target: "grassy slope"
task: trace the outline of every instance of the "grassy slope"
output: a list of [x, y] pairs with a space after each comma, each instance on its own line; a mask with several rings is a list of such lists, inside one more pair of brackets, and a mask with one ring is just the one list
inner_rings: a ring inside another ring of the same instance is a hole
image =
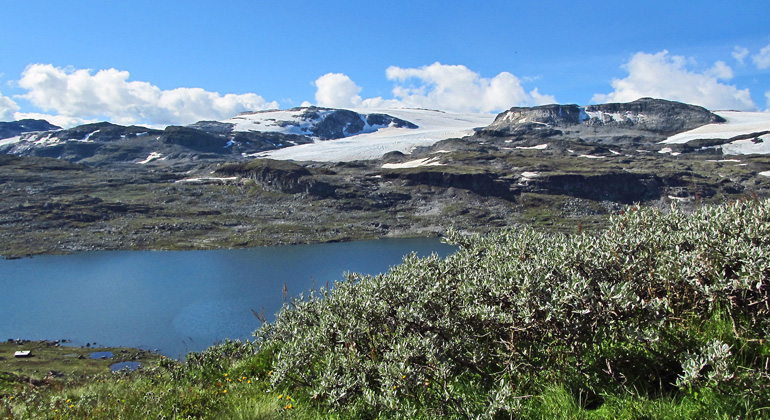
[[[12, 342], [6, 342], [0, 343], [0, 370], [28, 377], [37, 377], [44, 376], [53, 371], [55, 376], [81, 374], [91, 375], [109, 372], [111, 365], [122, 362], [133, 361], [143, 364], [154, 364], [159, 356], [148, 351], [126, 348], [94, 348], [59, 346], [51, 342], [41, 341], [32, 341], [19, 344]], [[90, 359], [90, 355], [96, 352], [111, 352], [114, 357], [107, 359]], [[31, 351], [32, 357], [24, 358], [13, 358], [14, 351], [26, 350]]]
[[543, 235], [530, 230], [508, 231], [484, 237], [452, 237], [462, 249], [445, 260], [408, 258], [384, 277], [352, 277], [329, 291], [322, 290], [287, 307], [275, 323], [260, 329], [261, 345], [228, 342], [189, 357], [185, 364], [165, 359], [139, 373], [89, 377], [33, 387], [6, 377], [0, 399], [0, 414], [10, 418], [464, 418], [596, 419], [601, 418], [770, 418], [770, 376], [766, 368], [770, 350], [767, 343], [770, 267], [766, 259], [770, 244], [770, 201], [751, 200], [702, 209], [691, 216], [678, 211], [629, 210], [605, 231], [589, 235]]

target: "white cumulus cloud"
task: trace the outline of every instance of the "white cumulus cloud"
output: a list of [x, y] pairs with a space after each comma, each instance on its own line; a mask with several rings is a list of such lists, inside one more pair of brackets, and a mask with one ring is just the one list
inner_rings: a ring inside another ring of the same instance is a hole
[[711, 69], [701, 72], [689, 70], [688, 66], [692, 61], [680, 56], [669, 55], [669, 51], [664, 51], [653, 54], [639, 52], [634, 55], [629, 62], [622, 66], [628, 73], [628, 77], [621, 79], [614, 79], [611, 84], [615, 90], [609, 94], [594, 94], [592, 101], [599, 103], [606, 102], [628, 102], [644, 97], [652, 97], [678, 101], [703, 106], [710, 109], [732, 109], [746, 111], [757, 110], [748, 89], [739, 89], [723, 82], [733, 77], [732, 69], [723, 62], [719, 61]]
[[503, 72], [492, 78], [483, 78], [477, 73], [462, 65], [445, 65], [437, 62], [431, 65], [418, 68], [404, 68], [392, 66], [386, 70], [386, 78], [394, 82], [393, 95], [395, 99], [385, 99], [381, 97], [362, 99], [360, 95], [361, 88], [346, 75], [339, 73], [329, 73], [316, 80], [316, 100], [318, 105], [334, 107], [407, 107], [435, 109], [458, 112], [487, 112], [500, 111], [515, 106], [537, 105], [557, 102], [553, 96], [541, 94], [536, 88], [528, 92], [524, 89], [519, 78], [508, 72]]
[[223, 119], [244, 111], [278, 108], [277, 102], [267, 102], [260, 96], [252, 93], [222, 95], [199, 88], [182, 88], [163, 90], [149, 83], [140, 81], [129, 81], [129, 72], [115, 69], [100, 70], [94, 74], [88, 69], [75, 70], [59, 68], [49, 64], [33, 64], [26, 68], [17, 84], [28, 91], [23, 97], [36, 106], [46, 111], [55, 111], [59, 116], [85, 120], [106, 119], [119, 124], [144, 124], [158, 126], [193, 123], [200, 120]]
[[770, 44], [769, 44], [763, 48], [756, 54], [752, 56], [752, 60], [758, 69], [765, 69], [770, 68]]
[[64, 128], [71, 128], [80, 125], [99, 122], [103, 120], [95, 119], [87, 119], [76, 117], [70, 117], [62, 115], [56, 115], [40, 113], [24, 112], [15, 112], [13, 120], [34, 119], [38, 119], [45, 120], [54, 125]]
[[19, 110], [19, 106], [10, 98], [4, 96], [0, 93], [0, 121], [11, 121], [15, 119], [15, 113]]
[[315, 96], [316, 102], [320, 106], [339, 108], [353, 108], [360, 107], [362, 103], [360, 93], [362, 88], [356, 85], [347, 75], [340, 73], [328, 73], [318, 78], [315, 82], [317, 89]]
[[744, 64], [745, 60], [745, 59], [749, 54], [750, 53], [748, 49], [744, 47], [739, 46], [735, 46], [735, 47], [732, 54], [733, 58], [741, 64]]
[[724, 61], [717, 61], [714, 66], [705, 73], [705, 74], [717, 79], [727, 80], [732, 79], [734, 75], [732, 68], [727, 65]]
[[[389, 67], [386, 72], [387, 78], [398, 83], [393, 91], [395, 97], [406, 106], [432, 108], [468, 112], [487, 112], [504, 110], [514, 106], [536, 105], [551, 102], [556, 102], [553, 96], [540, 94], [536, 89], [528, 93], [522, 87], [520, 79], [508, 72], [502, 72], [492, 78], [483, 78], [477, 73], [462, 65], [447, 65], [436, 63], [418, 68], [402, 68], [394, 66]], [[408, 82], [415, 82], [415, 84], [405, 84]]]

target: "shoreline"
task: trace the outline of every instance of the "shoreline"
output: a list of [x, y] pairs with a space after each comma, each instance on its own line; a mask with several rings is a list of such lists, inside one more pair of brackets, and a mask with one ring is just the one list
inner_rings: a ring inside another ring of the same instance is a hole
[[[138, 363], [141, 367], [150, 365], [165, 357], [155, 352], [129, 347], [69, 346], [61, 344], [68, 340], [40, 340], [10, 339], [0, 343], [0, 372], [42, 380], [56, 378], [112, 373], [111, 366], [122, 363], [132, 362]], [[30, 351], [29, 357], [14, 357], [15, 351]], [[105, 353], [94, 357], [92, 353]]]
[[439, 238], [443, 236], [438, 230], [428, 232], [407, 232], [402, 234], [373, 236], [368, 234], [354, 237], [348, 236], [341, 238], [312, 240], [314, 239], [294, 241], [265, 241], [260, 243], [231, 246], [224, 246], [200, 244], [184, 244], [180, 242], [178, 246], [151, 247], [140, 246], [136, 247], [104, 247], [90, 246], [81, 248], [69, 249], [52, 248], [42, 249], [38, 252], [33, 252], [18, 254], [0, 252], [0, 259], [7, 260], [14, 260], [51, 255], [69, 255], [82, 252], [129, 251], [200, 251], [270, 247], [301, 245], [326, 244], [388, 239], [431, 238]]

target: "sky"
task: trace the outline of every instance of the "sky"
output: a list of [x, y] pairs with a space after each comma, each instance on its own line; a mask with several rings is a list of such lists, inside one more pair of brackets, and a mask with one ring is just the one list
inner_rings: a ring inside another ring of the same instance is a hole
[[458, 112], [496, 113], [514, 106], [531, 106], [549, 103], [578, 104], [631, 101], [643, 97], [655, 97], [697, 104], [715, 110], [769, 111], [770, 107], [770, 10], [767, 0], [732, 2], [710, 0], [565, 2], [561, 1], [376, 1], [229, 1], [225, 2], [137, 0], [131, 2], [0, 0], [2, 23], [0, 41], [0, 122], [39, 117], [64, 127], [97, 121], [162, 127], [229, 118], [240, 112], [311, 105], [347, 108], [416, 107]]

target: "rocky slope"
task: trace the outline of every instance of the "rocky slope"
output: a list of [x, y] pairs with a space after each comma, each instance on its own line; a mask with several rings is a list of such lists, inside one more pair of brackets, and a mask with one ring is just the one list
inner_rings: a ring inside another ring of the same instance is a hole
[[[23, 156], [0, 155], [0, 256], [99, 249], [193, 249], [344, 240], [390, 236], [440, 234], [450, 226], [464, 230], [483, 231], [524, 223], [569, 233], [598, 226], [629, 204], [695, 207], [701, 203], [770, 196], [770, 155], [752, 154], [724, 158], [725, 147], [748, 141], [753, 151], [766, 145], [768, 118], [763, 115], [752, 116], [739, 125], [740, 116], [729, 114], [728, 124], [702, 108], [656, 100], [643, 100], [628, 104], [609, 104], [594, 107], [558, 106], [513, 109], [499, 115], [495, 123], [471, 136], [445, 139], [410, 151], [382, 153], [381, 158], [348, 162], [295, 162], [249, 157], [250, 140], [234, 140], [234, 135], [263, 136], [283, 145], [293, 139], [311, 139], [316, 147], [336, 141], [306, 135], [322, 130], [298, 121], [309, 112], [331, 117], [344, 134], [352, 132], [349, 112], [299, 110], [281, 113], [244, 115], [245, 121], [210, 123], [154, 130], [103, 123], [28, 135], [34, 140], [9, 142], [3, 146]], [[379, 130], [402, 133], [421, 130], [388, 126]], [[255, 125], [273, 131], [251, 131]]]

